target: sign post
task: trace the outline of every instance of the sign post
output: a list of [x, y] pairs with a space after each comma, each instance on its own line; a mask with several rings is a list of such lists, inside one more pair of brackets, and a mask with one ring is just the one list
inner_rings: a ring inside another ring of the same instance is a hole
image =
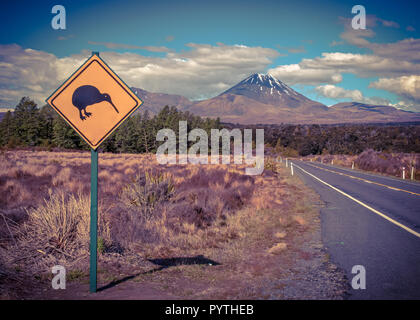
[[91, 198], [90, 221], [90, 292], [96, 292], [97, 286], [97, 242], [98, 244], [97, 235], [98, 208], [98, 153], [95, 149], [91, 149]]
[[91, 148], [91, 196], [90, 219], [90, 292], [95, 293], [97, 289], [97, 265], [98, 197], [98, 153], [97, 149], [101, 143], [129, 117], [143, 102], [112, 70], [99, 56], [99, 52], [92, 52], [92, 56], [51, 95], [46, 101], [79, 135]]

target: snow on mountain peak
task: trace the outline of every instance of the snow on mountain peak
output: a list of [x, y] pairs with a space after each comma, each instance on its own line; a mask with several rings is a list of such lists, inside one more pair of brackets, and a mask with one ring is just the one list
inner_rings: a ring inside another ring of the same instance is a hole
[[304, 103], [313, 103], [313, 101], [300, 94], [270, 74], [255, 73], [246, 78], [231, 88], [221, 94], [233, 94], [245, 96], [260, 102], [273, 105], [287, 105], [292, 106]]
[[286, 90], [286, 91], [290, 88], [282, 82], [280, 81], [270, 74], [266, 74], [256, 73], [250, 76], [239, 83], [240, 84], [246, 84], [262, 86], [264, 87], [271, 88], [283, 91]]

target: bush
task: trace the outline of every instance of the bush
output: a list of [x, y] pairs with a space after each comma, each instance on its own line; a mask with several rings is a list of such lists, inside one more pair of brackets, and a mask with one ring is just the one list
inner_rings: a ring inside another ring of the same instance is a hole
[[264, 164], [264, 170], [268, 170], [273, 172], [277, 172], [277, 164], [273, 157], [266, 157]]
[[[19, 241], [21, 246], [29, 250], [59, 255], [72, 256], [77, 250], [84, 249], [88, 249], [90, 239], [89, 235], [90, 225], [90, 201], [88, 196], [81, 196], [67, 195], [62, 191], [55, 193], [49, 192], [49, 200], [45, 200], [43, 205], [28, 211], [28, 219], [24, 224], [21, 231]], [[104, 222], [104, 219], [99, 219], [98, 230], [104, 245], [110, 242], [110, 229], [108, 224]]]
[[358, 168], [365, 170], [383, 173], [400, 177], [402, 176], [402, 168], [405, 167], [406, 169], [406, 177], [409, 178], [412, 165], [416, 168], [416, 164], [420, 163], [420, 155], [416, 154], [393, 153], [389, 153], [379, 152], [370, 149], [363, 152], [356, 158], [355, 163]]
[[121, 195], [121, 199], [125, 206], [136, 211], [138, 214], [140, 219], [150, 220], [153, 216], [156, 209], [163, 203], [169, 200], [172, 196], [174, 192], [174, 185], [172, 177], [168, 174], [160, 172], [146, 171], [145, 174], [136, 176], [133, 182], [127, 185], [123, 190]]
[[[162, 174], [158, 171], [148, 172], [143, 176], [139, 176], [122, 190], [120, 206], [114, 207], [111, 216], [112, 234], [114, 242], [129, 250], [150, 252], [167, 246], [180, 249], [191, 248], [201, 248], [208, 241], [216, 241], [215, 239], [201, 238], [209, 232], [217, 232], [214, 230], [224, 230], [229, 233], [227, 226], [229, 216], [242, 209], [252, 196], [254, 188], [254, 178], [233, 170], [229, 171], [222, 169], [193, 167], [181, 172], [175, 172], [174, 176]], [[175, 188], [172, 181], [176, 182]]]

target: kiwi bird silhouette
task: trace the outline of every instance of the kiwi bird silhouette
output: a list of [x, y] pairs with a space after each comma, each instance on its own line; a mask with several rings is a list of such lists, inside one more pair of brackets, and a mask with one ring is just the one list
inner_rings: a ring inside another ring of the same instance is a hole
[[[118, 109], [114, 105], [109, 94], [105, 93], [101, 93], [96, 87], [89, 85], [85, 85], [77, 88], [74, 92], [72, 96], [72, 102], [75, 107], [79, 110], [79, 115], [81, 120], [84, 120], [92, 115], [92, 113], [86, 111], [87, 106], [102, 102], [102, 101], [106, 101], [111, 104], [117, 113], [119, 113]], [[85, 111], [83, 116], [82, 111]]]

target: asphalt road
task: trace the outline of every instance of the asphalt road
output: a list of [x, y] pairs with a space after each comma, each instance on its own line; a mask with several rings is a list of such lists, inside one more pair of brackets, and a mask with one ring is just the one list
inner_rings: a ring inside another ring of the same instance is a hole
[[[313, 162], [294, 161], [294, 173], [300, 177], [309, 186], [315, 190], [326, 204], [321, 210], [321, 218], [323, 242], [333, 261], [346, 271], [350, 283], [356, 274], [352, 274], [352, 268], [356, 265], [363, 265], [366, 271], [366, 289], [351, 290], [350, 299], [420, 299], [420, 183], [413, 182], [345, 169]], [[331, 186], [327, 185], [317, 179], [320, 179]]]

